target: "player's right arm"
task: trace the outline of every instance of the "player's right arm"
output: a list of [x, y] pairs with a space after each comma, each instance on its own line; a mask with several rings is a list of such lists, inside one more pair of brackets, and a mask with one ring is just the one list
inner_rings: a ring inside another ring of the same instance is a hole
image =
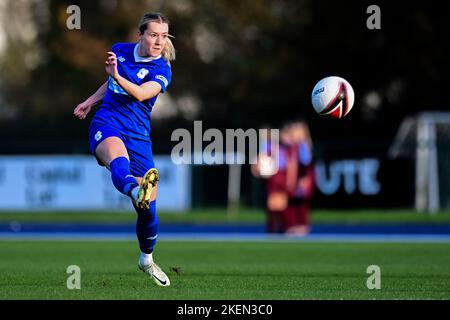
[[106, 93], [107, 88], [108, 86], [108, 82], [105, 82], [96, 92], [83, 102], [81, 103], [76, 107], [74, 111], [74, 115], [81, 120], [85, 119], [87, 115], [90, 111], [92, 107], [103, 99]]

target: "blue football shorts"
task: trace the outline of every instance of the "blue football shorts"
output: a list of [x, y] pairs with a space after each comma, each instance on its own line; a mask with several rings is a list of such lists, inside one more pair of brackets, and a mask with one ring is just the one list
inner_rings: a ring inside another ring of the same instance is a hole
[[128, 153], [130, 162], [130, 172], [136, 177], [143, 177], [148, 170], [155, 167], [153, 158], [151, 141], [136, 139], [123, 134], [111, 126], [107, 124], [92, 121], [89, 128], [89, 137], [90, 151], [97, 159], [98, 164], [104, 167], [104, 164], [99, 160], [95, 154], [95, 150], [100, 143], [107, 138], [112, 136], [120, 138], [124, 143]]

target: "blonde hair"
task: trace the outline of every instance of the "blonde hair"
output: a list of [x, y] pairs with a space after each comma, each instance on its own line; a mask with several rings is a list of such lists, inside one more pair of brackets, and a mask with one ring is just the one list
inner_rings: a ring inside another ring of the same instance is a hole
[[[170, 22], [167, 17], [162, 14], [158, 12], [154, 12], [150, 13], [146, 13], [141, 19], [139, 23], [139, 30], [141, 35], [147, 30], [148, 24], [153, 21], [161, 23], [167, 23], [170, 27]], [[165, 41], [165, 45], [162, 51], [162, 55], [164, 59], [168, 62], [175, 60], [176, 56], [176, 51], [174, 46], [170, 38], [174, 38], [170, 34]]]
[[176, 59], [176, 51], [170, 38], [169, 36], [166, 40], [165, 45], [162, 51], [163, 58], [168, 62], [173, 61]]

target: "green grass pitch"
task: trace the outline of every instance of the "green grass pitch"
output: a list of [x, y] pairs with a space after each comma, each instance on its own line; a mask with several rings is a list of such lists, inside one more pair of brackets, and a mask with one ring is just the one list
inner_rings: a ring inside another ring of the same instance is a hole
[[[0, 299], [188, 299], [240, 299], [244, 300], [277, 299], [450, 299], [450, 244], [382, 243], [318, 243], [298, 241], [294, 242], [246, 242], [160, 241], [155, 252], [155, 261], [170, 275], [172, 286], [164, 288], [158, 287], [143, 273], [137, 269], [138, 250], [135, 241], [29, 241], [7, 240], [0, 242]], [[78, 265], [81, 269], [81, 290], [67, 290], [66, 283], [68, 276], [66, 270], [69, 265]], [[378, 265], [381, 269], [381, 290], [369, 290], [366, 286], [367, 279], [370, 275], [366, 273], [368, 265]], [[181, 274], [170, 271], [170, 267], [180, 267]]]

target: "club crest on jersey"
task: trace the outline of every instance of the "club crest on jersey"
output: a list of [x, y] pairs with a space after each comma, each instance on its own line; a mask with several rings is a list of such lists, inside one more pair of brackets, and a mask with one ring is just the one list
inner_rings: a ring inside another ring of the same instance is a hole
[[143, 68], [141, 68], [137, 74], [137, 77], [141, 79], [145, 79], [143, 78], [150, 72], [147, 69]]

